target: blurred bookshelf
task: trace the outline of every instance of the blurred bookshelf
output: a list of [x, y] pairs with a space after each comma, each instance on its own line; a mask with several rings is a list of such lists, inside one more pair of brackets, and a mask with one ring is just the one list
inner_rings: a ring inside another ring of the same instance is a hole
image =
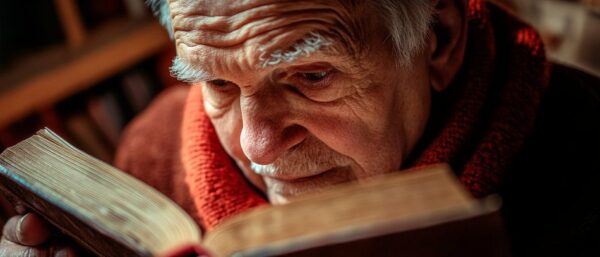
[[[55, 0], [41, 2], [37, 8], [46, 8], [40, 16], [46, 19], [26, 25], [48, 27], [49, 40], [40, 40], [41, 44], [29, 41], [40, 39], [6, 25], [10, 20], [10, 10], [4, 10], [9, 17], [0, 21], [0, 34], [13, 35], [17, 39], [0, 38], [0, 57], [10, 57], [0, 64], [0, 142], [0, 150], [28, 137], [39, 128], [48, 126], [86, 151], [106, 161], [111, 161], [121, 131], [128, 121], [142, 110], [164, 86], [164, 78], [159, 78], [159, 69], [164, 69], [164, 64], [169, 58], [164, 56], [173, 54], [172, 45], [164, 29], [155, 21], [142, 0]], [[18, 3], [11, 3], [8, 7], [21, 8]]]
[[156, 35], [162, 35], [162, 28], [155, 21], [145, 21], [137, 24], [125, 24], [126, 30], [118, 23], [113, 24], [116, 31], [112, 34], [107, 33], [108, 37], [100, 37], [92, 42], [87, 43], [77, 50], [64, 55], [56, 55], [56, 60], [50, 59], [50, 63], [42, 66], [33, 68], [27, 67], [12, 70], [0, 77], [0, 84], [9, 86], [0, 92], [0, 108], [3, 112], [0, 118], [0, 127], [3, 127], [37, 109], [54, 103], [64, 98], [87, 88], [148, 57], [164, 48], [169, 42], [168, 37], [164, 35], [157, 38]]

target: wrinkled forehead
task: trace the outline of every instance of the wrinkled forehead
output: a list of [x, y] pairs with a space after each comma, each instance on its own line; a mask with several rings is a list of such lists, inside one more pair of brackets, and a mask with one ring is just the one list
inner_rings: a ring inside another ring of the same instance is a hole
[[213, 0], [171, 0], [170, 8], [175, 41], [179, 52], [184, 51], [190, 62], [199, 63], [217, 58], [236, 58], [235, 62], [252, 67], [259, 67], [264, 64], [265, 58], [279, 51], [288, 49], [309, 36], [311, 40], [321, 37], [336, 42], [327, 50], [354, 52], [356, 47], [354, 43], [358, 40], [358, 28], [356, 16], [356, 11], [361, 9], [360, 4], [349, 0], [294, 1], [284, 0]]
[[169, 0], [170, 6], [182, 6], [191, 10], [202, 12], [211, 16], [229, 16], [260, 7], [276, 7], [281, 4], [292, 4], [296, 5], [297, 9], [304, 9], [312, 5], [332, 6], [345, 8], [346, 7], [357, 6], [366, 0]]

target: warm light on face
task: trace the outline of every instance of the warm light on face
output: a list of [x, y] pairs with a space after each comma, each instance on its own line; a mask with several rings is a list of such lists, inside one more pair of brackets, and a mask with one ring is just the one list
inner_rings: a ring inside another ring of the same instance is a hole
[[174, 73], [189, 81], [201, 80], [205, 109], [227, 153], [235, 160], [249, 180], [266, 192], [273, 203], [284, 203], [297, 195], [321, 190], [335, 184], [364, 178], [398, 169], [421, 135], [428, 117], [430, 92], [427, 69], [423, 56], [416, 58], [413, 66], [399, 68], [394, 58], [393, 46], [387, 39], [385, 28], [376, 22], [368, 22], [369, 40], [360, 54], [355, 54], [358, 44], [350, 40], [356, 29], [347, 24], [354, 24], [353, 17], [343, 4], [333, 0], [328, 4], [317, 2], [301, 7], [292, 0], [254, 6], [250, 0], [244, 8], [219, 9], [217, 14], [210, 10], [183, 8], [175, 3], [171, 7], [174, 17], [174, 31], [180, 64], [173, 66]]

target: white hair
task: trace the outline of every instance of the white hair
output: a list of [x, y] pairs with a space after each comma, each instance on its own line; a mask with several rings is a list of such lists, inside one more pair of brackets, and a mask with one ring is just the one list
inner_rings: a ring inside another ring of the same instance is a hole
[[170, 70], [171, 76], [175, 77], [179, 81], [190, 83], [196, 83], [202, 81], [206, 81], [210, 79], [210, 75], [206, 72], [195, 67], [185, 62], [178, 57], [180, 56], [175, 56], [171, 65]]
[[286, 51], [277, 50], [270, 54], [269, 58], [265, 58], [264, 56], [260, 55], [261, 67], [263, 68], [268, 66], [275, 65], [286, 62], [288, 63], [294, 61], [300, 57], [304, 56], [308, 56], [313, 53], [320, 49], [322, 46], [326, 46], [332, 44], [329, 40], [323, 37], [317, 32], [311, 32], [308, 36], [303, 39], [299, 42], [293, 45], [290, 50]]
[[[377, 0], [374, 1], [389, 32], [389, 36], [393, 42], [396, 55], [400, 64], [409, 64], [414, 56], [423, 48], [427, 35], [429, 29], [432, 24], [434, 13], [433, 0]], [[159, 19], [162, 24], [168, 31], [171, 36], [173, 35], [168, 3], [166, 0], [146, 0], [147, 4], [151, 7], [154, 13]]]
[[384, 22], [394, 43], [395, 51], [398, 56], [400, 63], [410, 63], [415, 54], [423, 49], [429, 28], [432, 24], [434, 14], [433, 1], [429, 0], [377, 0], [378, 4], [380, 8]]

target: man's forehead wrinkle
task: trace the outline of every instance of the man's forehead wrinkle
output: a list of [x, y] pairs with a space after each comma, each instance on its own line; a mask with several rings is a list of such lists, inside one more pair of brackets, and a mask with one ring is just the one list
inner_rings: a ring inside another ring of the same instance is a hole
[[178, 28], [175, 29], [175, 38], [190, 41], [196, 44], [219, 47], [231, 47], [242, 44], [249, 39], [262, 36], [265, 33], [280, 28], [300, 23], [306, 24], [313, 23], [322, 23], [321, 27], [329, 27], [334, 24], [333, 18], [334, 14], [324, 14], [308, 20], [304, 17], [289, 17], [285, 18], [281, 17], [268, 17], [262, 20], [246, 24], [242, 28], [230, 33], [224, 33], [216, 31], [196, 31], [189, 33]]
[[[192, 35], [176, 31], [175, 36], [177, 44], [184, 44], [188, 46], [200, 45], [209, 47], [220, 48], [231, 48], [248, 46], [253, 47], [260, 46], [265, 51], [275, 51], [275, 48], [284, 49], [291, 46], [302, 37], [312, 32], [319, 32], [332, 37], [340, 37], [346, 41], [351, 41], [352, 36], [347, 34], [347, 30], [331, 24], [335, 22], [324, 21], [319, 18], [309, 21], [295, 22], [286, 26], [276, 28], [272, 28], [258, 35], [254, 35], [244, 39], [231, 40], [228, 42], [222, 42], [223, 39], [211, 40], [198, 34]], [[253, 33], [251, 30], [245, 33]], [[288, 20], [295, 21], [293, 18]]]
[[253, 66], [254, 64], [249, 63], [251, 58], [247, 58], [245, 54], [232, 54], [232, 50], [226, 50], [200, 46], [194, 46], [190, 47], [186, 46], [182, 46], [177, 49], [181, 56], [185, 56], [185, 62], [190, 64], [197, 70], [201, 70], [210, 76], [203, 81], [218, 79], [230, 80], [232, 81], [241, 82], [239, 80], [247, 74], [252, 74]]
[[183, 42], [178, 42], [177, 45], [178, 53], [181, 53], [182, 56], [186, 56], [189, 62], [208, 70], [214, 75], [223, 76], [222, 71], [232, 72], [239, 69], [231, 69], [231, 65], [229, 68], [221, 68], [226, 63], [234, 63], [245, 64], [245, 67], [250, 67], [257, 64], [251, 63], [252, 60], [258, 60], [258, 55], [257, 51], [252, 51], [251, 49], [241, 48], [222, 48], [200, 45], [189, 45]]
[[[183, 42], [177, 42], [178, 49], [182, 49], [190, 58], [190, 62], [206, 66], [212, 67], [216, 60], [229, 62], [233, 60], [238, 64], [235, 69], [246, 69], [246, 71], [262, 67], [263, 62], [260, 55], [264, 57], [269, 55], [272, 51], [284, 49], [303, 39], [303, 37], [298, 37], [297, 33], [283, 33], [283, 31], [271, 31], [272, 35], [259, 39], [254, 39], [249, 41], [240, 48], [223, 48], [200, 45], [188, 45]], [[325, 37], [331, 43], [312, 54], [318, 54], [324, 57], [329, 56], [333, 56], [338, 57], [342, 56], [351, 57], [352, 53], [346, 46], [330, 34], [322, 33]], [[308, 35], [315, 30], [311, 28], [304, 28], [305, 35]], [[262, 46], [264, 49], [257, 49], [257, 46]], [[227, 71], [234, 71], [230, 67]]]
[[[246, 72], [261, 67], [261, 56], [267, 57], [276, 50], [284, 51], [288, 49], [311, 33], [318, 33], [322, 35], [334, 44], [318, 49], [322, 57], [334, 53], [346, 55], [352, 54], [355, 38], [354, 31], [353, 10], [342, 2], [334, 1], [263, 1], [259, 4], [255, 4], [256, 9], [248, 8], [239, 8], [245, 15], [237, 16], [232, 11], [228, 17], [225, 12], [220, 11], [221, 16], [215, 17], [207, 9], [214, 8], [215, 5], [203, 8], [198, 3], [204, 1], [191, 1], [190, 4], [196, 6], [196, 10], [188, 6], [183, 9], [172, 8], [172, 16], [177, 17], [174, 21], [176, 44], [178, 48], [185, 48], [194, 64], [218, 75], [236, 70], [240, 72]], [[223, 32], [230, 29], [234, 32]], [[175, 0], [173, 4], [179, 3]]]
[[[170, 0], [171, 7], [181, 8], [187, 12], [205, 16], [229, 16], [266, 5], [284, 2], [286, 2], [281, 0], [215, 0]], [[286, 0], [289, 2], [294, 2], [290, 0]]]
[[299, 18], [299, 14], [310, 12], [329, 12], [336, 13], [335, 9], [329, 6], [314, 4], [290, 3], [280, 3], [282, 4], [260, 6], [254, 9], [250, 9], [230, 16], [207, 16], [194, 13], [178, 13], [174, 15], [174, 20], [173, 25], [175, 30], [188, 31], [201, 30], [227, 33], [236, 31], [254, 21], [261, 21], [262, 18], [266, 22], [277, 19]]
[[[303, 22], [320, 22], [333, 27], [334, 24], [342, 24], [344, 27], [346, 23], [336, 10], [328, 6], [313, 4], [302, 5], [300, 9], [297, 4], [284, 3], [274, 5], [271, 11], [262, 10], [252, 15], [245, 15], [238, 19], [218, 19], [193, 16], [187, 16], [179, 15], [174, 21], [174, 30], [176, 39], [182, 39], [191, 41], [191, 43], [215, 46], [230, 47], [238, 45], [250, 38], [258, 36], [268, 31], [293, 24]], [[239, 20], [234, 23], [230, 23], [233, 20]], [[186, 37], [180, 37], [183, 33]]]
[[[227, 33], [238, 29], [256, 19], [261, 17], [261, 13], [268, 12], [274, 7], [270, 5], [265, 5], [228, 15], [208, 15], [196, 10], [192, 10], [174, 15], [174, 28], [187, 31], [198, 30], [206, 30]], [[263, 17], [268, 15], [262, 15]]]

